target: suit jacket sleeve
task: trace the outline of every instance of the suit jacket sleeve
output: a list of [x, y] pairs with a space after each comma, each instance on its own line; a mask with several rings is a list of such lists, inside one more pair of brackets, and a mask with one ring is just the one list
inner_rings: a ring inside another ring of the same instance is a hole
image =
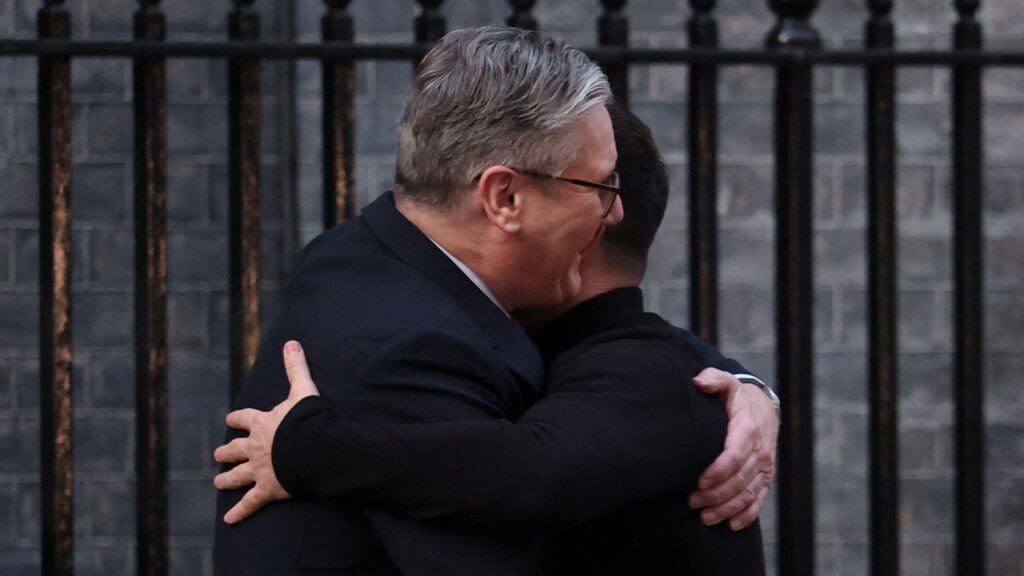
[[673, 327], [674, 332], [691, 346], [696, 351], [703, 361], [706, 366], [716, 368], [734, 374], [752, 374], [735, 359], [726, 357], [716, 347], [689, 331], [678, 327]]
[[559, 529], [574, 526], [610, 512], [626, 504], [680, 489], [695, 481], [703, 462], [720, 451], [720, 445], [703, 455], [690, 405], [699, 394], [690, 386], [682, 386], [701, 368], [694, 360], [676, 361], [652, 352], [643, 342], [596, 348], [552, 373], [552, 390], [516, 423], [498, 417], [438, 423], [388, 424], [363, 418], [356, 408], [320, 398], [303, 399], [285, 419], [273, 448], [275, 467], [284, 487], [294, 495], [340, 496], [401, 511], [418, 518], [442, 518], [500, 535], [528, 534], [539, 529]]
[[[383, 427], [401, 422], [424, 423], [451, 419], [463, 421], [493, 421], [515, 412], [517, 381], [507, 367], [486, 354], [470, 339], [440, 328], [414, 329], [384, 344], [368, 361], [366, 370], [351, 377], [359, 384], [332, 401], [360, 417]], [[485, 534], [373, 509], [363, 511], [386, 548], [389, 556], [401, 571], [425, 575], [463, 573], [509, 576], [539, 573], [525, 541], [502, 541]], [[347, 433], [337, 411], [317, 408], [329, 405], [321, 398], [307, 398], [288, 414], [275, 434], [272, 454], [275, 471], [283, 486], [294, 496], [330, 494], [348, 470], [336, 455]], [[309, 357], [313, 375], [340, 374], [328, 354]], [[379, 445], [376, 450], [405, 451], [405, 445]], [[413, 474], [428, 473], [413, 463]], [[375, 484], [374, 474], [365, 479]]]

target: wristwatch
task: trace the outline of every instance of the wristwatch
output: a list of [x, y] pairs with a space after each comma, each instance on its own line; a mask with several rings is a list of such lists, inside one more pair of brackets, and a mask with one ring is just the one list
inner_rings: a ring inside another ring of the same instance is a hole
[[779, 398], [775, 391], [764, 382], [755, 376], [748, 374], [735, 374], [734, 376], [742, 383], [751, 384], [761, 389], [768, 397], [775, 409], [777, 415], [781, 420], [781, 403]]

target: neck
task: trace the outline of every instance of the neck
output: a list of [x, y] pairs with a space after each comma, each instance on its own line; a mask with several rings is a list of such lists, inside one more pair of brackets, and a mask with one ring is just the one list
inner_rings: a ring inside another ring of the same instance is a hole
[[584, 260], [581, 266], [582, 286], [580, 293], [577, 297], [571, 300], [566, 310], [578, 304], [597, 296], [620, 288], [637, 286], [641, 280], [632, 274], [623, 271], [612, 264], [601, 250], [597, 249], [594, 254]]
[[642, 278], [624, 270], [612, 263], [607, 252], [599, 244], [581, 263], [580, 272], [582, 281], [581, 290], [577, 296], [559, 305], [520, 311], [514, 315], [529, 333], [535, 333], [548, 323], [582, 302], [611, 291], [622, 288], [638, 286]]
[[422, 232], [473, 271], [491, 291], [506, 310], [514, 310], [512, 297], [505, 288], [496, 265], [501, 264], [502, 258], [496, 256], [502, 247], [502, 238], [495, 233], [480, 206], [473, 206], [472, 201], [448, 211], [443, 211], [404, 199], [396, 199], [396, 206], [400, 213]]

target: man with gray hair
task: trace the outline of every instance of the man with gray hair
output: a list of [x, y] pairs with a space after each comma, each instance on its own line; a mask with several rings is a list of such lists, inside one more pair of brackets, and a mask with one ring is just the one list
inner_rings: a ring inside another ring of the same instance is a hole
[[[617, 197], [616, 150], [606, 106], [611, 97], [606, 77], [580, 52], [539, 34], [503, 28], [452, 31], [420, 63], [401, 123], [395, 190], [367, 206], [360, 217], [323, 233], [305, 248], [277, 322], [269, 331], [234, 408], [255, 408], [231, 414], [228, 439], [242, 436], [234, 429], [251, 430], [250, 439], [233, 445], [251, 447], [245, 462], [224, 475], [233, 487], [255, 483], [255, 488], [219, 492], [215, 569], [218, 574], [521, 574], [538, 572], [530, 542], [505, 540], [379, 510], [359, 509], [343, 501], [302, 499], [275, 501], [246, 522], [234, 524], [245, 509], [287, 497], [288, 474], [301, 470], [302, 450], [269, 450], [282, 444], [312, 449], [335, 433], [325, 402], [343, 402], [366, 420], [407, 423], [508, 419], [516, 421], [544, 391], [542, 357], [509, 313], [568, 301], [580, 293], [580, 259], [596, 246], [604, 227], [621, 221], [623, 212]], [[288, 340], [300, 340], [323, 397], [281, 399], [289, 389], [280, 351]], [[329, 465], [313, 472], [324, 476], [346, 473]]]

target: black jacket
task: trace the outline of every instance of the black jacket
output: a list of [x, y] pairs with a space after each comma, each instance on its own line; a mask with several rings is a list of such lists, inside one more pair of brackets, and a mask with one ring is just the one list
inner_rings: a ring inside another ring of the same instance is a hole
[[[282, 361], [282, 344], [291, 338], [301, 341], [324, 398], [357, 408], [360, 414], [375, 421], [401, 423], [518, 418], [542, 391], [543, 367], [540, 355], [521, 329], [494, 306], [444, 254], [398, 212], [389, 193], [368, 206], [360, 217], [323, 233], [305, 249], [275, 325], [269, 330], [234, 407], [268, 410], [287, 396], [288, 384]], [[245, 491], [219, 492], [214, 557], [216, 574], [388, 574], [397, 568], [407, 574], [514, 574], [534, 572], [533, 560], [516, 545], [475, 533], [378, 511], [364, 511], [349, 505], [310, 500], [276, 502], [235, 527], [226, 526], [220, 519]], [[296, 433], [291, 442], [315, 444], [331, 440], [330, 422], [305, 421], [304, 436]], [[318, 470], [339, 475], [344, 470]], [[229, 429], [228, 440], [239, 435]], [[290, 434], [286, 426], [278, 434]]]
[[[759, 525], [734, 534], [724, 524], [708, 529], [685, 503], [701, 472], [721, 451], [727, 420], [718, 399], [702, 396], [690, 382], [710, 358], [733, 371], [743, 369], [718, 357], [717, 351], [670, 326], [656, 315], [643, 313], [641, 290], [627, 287], [581, 303], [551, 325], [538, 340], [550, 367], [548, 394], [517, 421], [485, 420], [387, 425], [361, 415], [358, 409], [315, 398], [304, 400], [285, 421], [273, 450], [280, 458], [284, 487], [298, 496], [335, 496], [387, 506], [412, 515], [466, 526], [513, 541], [524, 541], [544, 533], [547, 562], [551, 572], [569, 574], [716, 574], [761, 575], [764, 569]], [[314, 423], [330, 421], [330, 435]]]

